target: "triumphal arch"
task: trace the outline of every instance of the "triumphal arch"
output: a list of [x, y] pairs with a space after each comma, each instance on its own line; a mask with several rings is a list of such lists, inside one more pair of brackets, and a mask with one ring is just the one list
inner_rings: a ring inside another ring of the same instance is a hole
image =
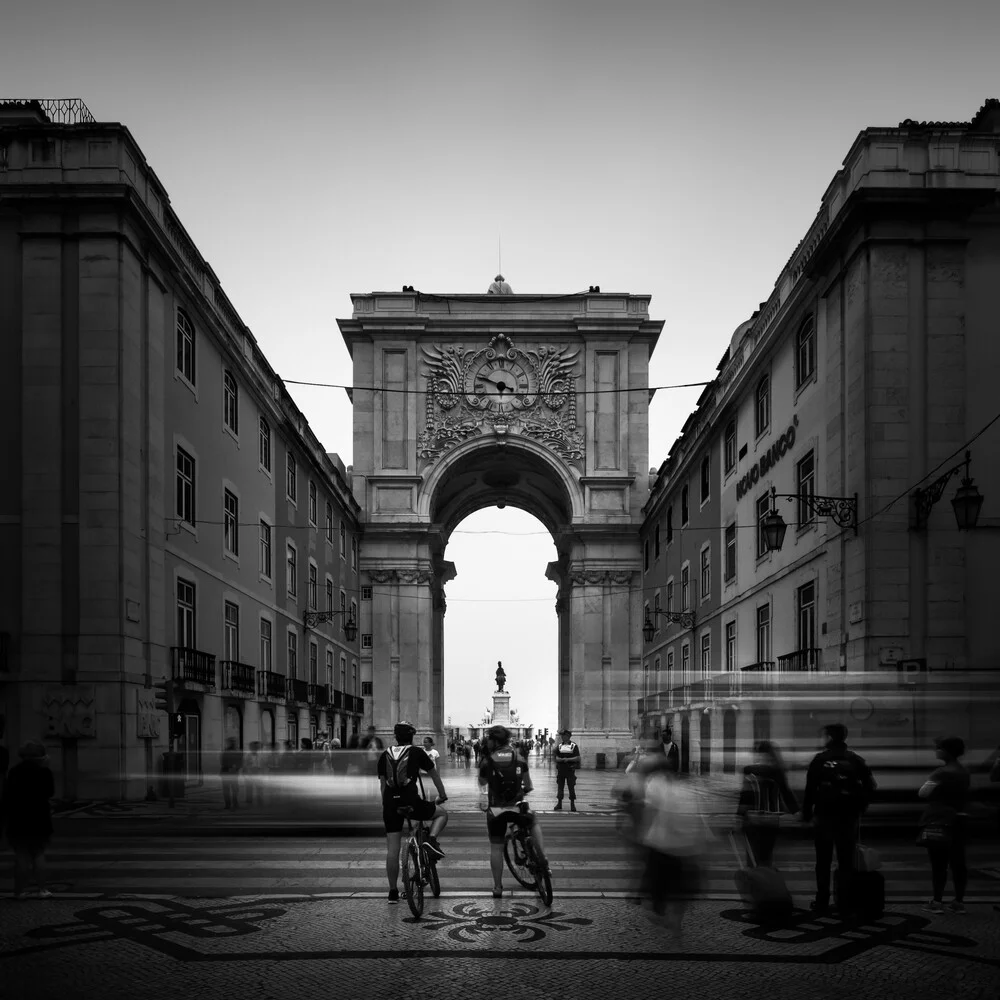
[[466, 516], [485, 506], [516, 506], [538, 517], [552, 534], [559, 557], [546, 570], [557, 584], [559, 721], [573, 730], [586, 759], [629, 746], [641, 687], [642, 564], [638, 529], [648, 492], [648, 362], [663, 324], [649, 319], [649, 296], [593, 292], [562, 295], [518, 295], [500, 278], [486, 294], [431, 295], [410, 290], [353, 295], [353, 317], [337, 321], [353, 358], [354, 465], [352, 485], [365, 517], [361, 562], [362, 676], [372, 679], [373, 722], [383, 734], [401, 717], [426, 732], [444, 731], [443, 651], [445, 587], [456, 571], [443, 557], [451, 533]]

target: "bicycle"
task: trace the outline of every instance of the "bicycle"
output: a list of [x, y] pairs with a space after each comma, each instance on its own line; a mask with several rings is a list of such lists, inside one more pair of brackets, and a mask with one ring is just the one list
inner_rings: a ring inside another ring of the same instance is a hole
[[406, 806], [397, 808], [398, 813], [406, 818], [408, 830], [407, 836], [401, 847], [402, 855], [402, 879], [407, 903], [413, 916], [418, 919], [422, 916], [424, 905], [424, 887], [428, 884], [434, 897], [439, 897], [441, 892], [439, 877], [436, 868], [436, 857], [425, 847], [429, 831], [423, 819], [417, 819], [415, 830], [413, 823], [413, 806]]
[[531, 832], [533, 817], [529, 812], [527, 802], [521, 801], [519, 813], [510, 822], [504, 841], [504, 857], [508, 868], [513, 876], [524, 888], [537, 891], [544, 905], [549, 906], [554, 898], [550, 872], [546, 860], [537, 847]]

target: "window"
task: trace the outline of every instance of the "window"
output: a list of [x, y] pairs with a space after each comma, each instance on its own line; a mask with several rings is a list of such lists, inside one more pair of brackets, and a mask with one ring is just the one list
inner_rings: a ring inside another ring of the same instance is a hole
[[331, 613], [334, 609], [334, 587], [332, 579], [328, 577], [326, 581], [325, 589], [326, 593], [326, 610]]
[[667, 613], [672, 613], [674, 610], [674, 581], [672, 577], [666, 583], [665, 591], [666, 605], [665, 609]]
[[673, 540], [673, 527], [672, 506], [667, 508], [666, 515], [666, 543], [669, 545]]
[[727, 474], [735, 468], [736, 462], [736, 423], [732, 419], [726, 426], [724, 434], [724, 469]]
[[659, 613], [660, 609], [660, 595], [658, 591], [654, 596], [653, 611], [653, 620], [658, 632], [660, 627], [660, 617]]
[[346, 613], [347, 603], [346, 594], [344, 590], [340, 590], [340, 609], [341, 613]]
[[346, 560], [346, 525], [341, 521], [339, 530], [340, 538], [340, 554], [341, 558]]
[[369, 633], [364, 633], [361, 637], [361, 647], [364, 649], [369, 649], [373, 648], [373, 634]]
[[340, 665], [339, 688], [342, 691], [346, 691], [346, 667], [347, 663], [346, 658], [343, 654], [340, 658]]
[[196, 592], [194, 583], [181, 579], [177, 579], [177, 644], [183, 648], [196, 648], [196, 627], [195, 604]]
[[358, 564], [358, 544], [356, 536], [351, 538], [351, 561], [352, 569], [356, 571]]
[[267, 619], [261, 618], [259, 624], [259, 641], [260, 669], [270, 672], [272, 669], [272, 629], [271, 622]]
[[238, 434], [238, 388], [236, 380], [230, 371], [226, 370], [224, 374], [224, 424], [234, 434]]
[[648, 571], [650, 563], [649, 541], [645, 540], [643, 547], [644, 571]]
[[185, 451], [178, 447], [177, 454], [176, 514], [179, 519], [193, 526], [195, 522], [195, 460]]
[[710, 475], [710, 455], [702, 459], [700, 474], [700, 503], [704, 504], [710, 497], [711, 476]]
[[796, 335], [796, 388], [800, 387], [815, 374], [815, 329], [811, 316], [800, 327]]
[[289, 543], [286, 549], [286, 590], [288, 595], [293, 597], [297, 596], [297, 553], [295, 547]]
[[334, 680], [334, 666], [333, 651], [327, 648], [325, 656], [326, 676], [326, 682], [330, 689], [330, 696], [332, 700], [332, 693], [335, 687]]
[[681, 576], [681, 610], [686, 611], [690, 610], [690, 566], [686, 564], [682, 567]]
[[736, 621], [731, 621], [726, 623], [725, 628], [725, 669], [733, 672], [736, 668]]
[[797, 589], [797, 633], [798, 649], [802, 650], [816, 648], [815, 591], [815, 583], [810, 582]]
[[650, 693], [650, 684], [649, 680], [650, 668], [649, 663], [647, 660], [643, 666], [643, 698], [647, 697]]
[[295, 504], [297, 501], [297, 475], [296, 462], [293, 455], [289, 453], [286, 458], [286, 497]]
[[310, 642], [309, 647], [309, 683], [315, 685], [318, 683], [318, 645], [314, 642]]
[[312, 609], [316, 609], [318, 605], [318, 572], [316, 564], [310, 561], [308, 568], [307, 597], [308, 607]]
[[232, 661], [240, 661], [239, 629], [239, 606], [233, 602], [225, 601], [224, 606], [224, 659]]
[[314, 482], [310, 480], [308, 486], [308, 517], [309, 523], [315, 526], [317, 523], [318, 505], [317, 496], [317, 489]]
[[358, 688], [358, 679], [357, 681], [358, 666], [356, 662], [352, 661], [351, 669], [352, 679], [352, 692], [357, 696]]
[[760, 380], [757, 385], [755, 397], [755, 433], [758, 437], [769, 428], [770, 420], [770, 387], [769, 376], [765, 375]]
[[732, 524], [726, 527], [724, 536], [725, 544], [725, 564], [724, 575], [727, 582], [734, 580], [736, 576], [737, 562], [736, 525]]
[[293, 631], [287, 632], [287, 663], [286, 676], [293, 678], [297, 677], [297, 634]]
[[768, 554], [769, 550], [766, 540], [764, 530], [764, 521], [771, 509], [770, 502], [770, 497], [768, 493], [764, 493], [757, 498], [756, 505], [757, 537], [757, 557], [760, 558]]
[[196, 369], [195, 362], [195, 332], [193, 324], [184, 310], [178, 308], [177, 313], [177, 370], [191, 385], [195, 384]]
[[705, 600], [709, 598], [711, 593], [711, 558], [710, 547], [706, 546], [701, 550], [700, 557], [701, 561], [700, 566], [700, 577], [701, 599]]
[[644, 623], [651, 619], [650, 612], [650, 606], [648, 602], [645, 602], [643, 609], [643, 619]]
[[682, 682], [686, 683], [688, 678], [690, 667], [690, 645], [687, 643], [683, 643], [681, 649], [681, 660]]
[[272, 528], [266, 521], [262, 520], [259, 523], [259, 570], [260, 574], [268, 579], [272, 578]]
[[[796, 464], [796, 471], [797, 493], [804, 497], [813, 497], [815, 493], [815, 463], [814, 452], [810, 451]], [[800, 499], [797, 503], [798, 512], [797, 516], [799, 528], [814, 523], [814, 515], [810, 505]]]
[[326, 538], [328, 542], [332, 544], [334, 541], [333, 516], [333, 508], [331, 502], [326, 502], [325, 509]]
[[771, 625], [770, 604], [766, 604], [756, 607], [756, 653], [757, 663], [769, 662], [771, 658]]
[[356, 602], [352, 599], [350, 606], [350, 619], [357, 622], [358, 618], [357, 611], [357, 606]]
[[662, 691], [660, 674], [661, 672], [661, 661], [659, 656], [654, 659], [653, 676], [653, 692], [656, 693]]
[[683, 527], [687, 525], [689, 520], [689, 489], [687, 485], [682, 488], [681, 495], [681, 526]]
[[269, 473], [271, 472], [271, 437], [269, 424], [262, 415], [259, 419], [259, 465]]
[[661, 549], [661, 533], [659, 524], [656, 524], [654, 531], [654, 558], [658, 559], [660, 557]]
[[239, 556], [239, 500], [230, 490], [224, 489], [224, 545], [227, 552], [235, 556]]
[[711, 672], [711, 632], [704, 632], [700, 639], [700, 666], [702, 674], [707, 674]]
[[674, 650], [670, 649], [667, 653], [666, 660], [667, 684], [671, 683], [674, 669], [674, 663], [675, 657]]
[[361, 591], [361, 597], [362, 601], [371, 601], [373, 598], [373, 590], [372, 586], [362, 586]]

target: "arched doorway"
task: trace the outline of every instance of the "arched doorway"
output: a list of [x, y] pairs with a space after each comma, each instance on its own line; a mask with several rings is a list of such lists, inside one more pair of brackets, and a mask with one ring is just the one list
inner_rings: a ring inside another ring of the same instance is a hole
[[680, 772], [685, 773], [690, 773], [690, 757], [691, 727], [689, 714], [685, 712], [682, 717], [681, 724], [680, 761]]
[[648, 491], [648, 360], [663, 323], [648, 319], [648, 296], [428, 295], [406, 292], [355, 295], [352, 319], [337, 320], [354, 361], [354, 495], [365, 506], [360, 586], [372, 597], [361, 601], [361, 679], [372, 684], [372, 722], [383, 735], [401, 717], [444, 740], [443, 646], [446, 584], [455, 577], [455, 567], [444, 558], [450, 535], [466, 516], [486, 506], [515, 506], [536, 516], [550, 532], [558, 553], [545, 572], [558, 586], [558, 722], [571, 728], [588, 765], [597, 753], [629, 749], [641, 681], [642, 563], [638, 532]]
[[227, 746], [230, 739], [235, 739], [237, 748], [243, 748], [243, 735], [242, 716], [239, 707], [233, 704], [227, 704], [224, 709], [223, 722], [223, 747]]
[[272, 710], [268, 709], [262, 709], [260, 719], [261, 737], [260, 739], [263, 749], [274, 749], [275, 738], [274, 737], [274, 716]]
[[732, 774], [736, 772], [736, 747], [737, 713], [734, 708], [727, 708], [723, 715], [723, 773]]
[[184, 718], [184, 731], [178, 742], [178, 750], [183, 754], [186, 779], [190, 781], [202, 782], [202, 742], [200, 706], [195, 698], [184, 698], [178, 707], [178, 711]]
[[700, 774], [705, 775], [710, 774], [711, 768], [712, 734], [711, 713], [702, 711], [700, 721]]

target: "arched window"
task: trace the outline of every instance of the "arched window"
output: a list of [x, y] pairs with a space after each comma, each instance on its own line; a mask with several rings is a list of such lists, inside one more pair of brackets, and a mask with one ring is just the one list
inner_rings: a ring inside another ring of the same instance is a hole
[[226, 370], [224, 374], [224, 424], [234, 434], [238, 434], [238, 388], [236, 380], [230, 371]]
[[710, 498], [710, 456], [705, 456], [702, 461], [700, 472], [700, 502], [704, 503]]
[[661, 549], [661, 536], [659, 523], [654, 528], [654, 558], [659, 558]]
[[767, 430], [770, 423], [770, 385], [769, 376], [765, 375], [758, 381], [755, 397], [755, 433], [758, 437]]
[[682, 527], [687, 525], [689, 518], [689, 490], [687, 484], [682, 488], [681, 495], [681, 525]]
[[795, 381], [797, 389], [814, 376], [816, 366], [815, 327], [813, 317], [808, 317], [797, 330], [795, 346]]
[[666, 543], [669, 544], [673, 541], [673, 527], [672, 506], [667, 508], [666, 517]]
[[736, 424], [734, 420], [730, 420], [726, 426], [724, 434], [724, 468], [726, 473], [731, 472], [736, 464]]
[[177, 370], [191, 385], [195, 384], [196, 369], [195, 344], [195, 331], [194, 326], [187, 314], [183, 309], [178, 308], [177, 313], [176, 345], [177, 349]]

